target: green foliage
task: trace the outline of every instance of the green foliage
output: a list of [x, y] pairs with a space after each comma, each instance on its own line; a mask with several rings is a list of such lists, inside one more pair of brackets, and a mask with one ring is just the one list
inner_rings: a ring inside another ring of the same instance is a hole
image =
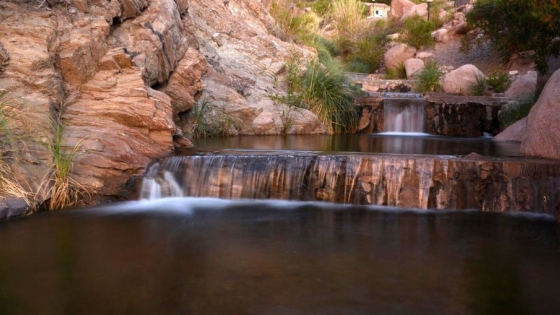
[[424, 67], [417, 76], [416, 80], [416, 84], [415, 88], [417, 92], [438, 92], [441, 88], [440, 80], [441, 76], [438, 65], [435, 61], [427, 61]]
[[476, 82], [471, 88], [470, 94], [476, 96], [482, 96], [485, 94], [486, 90], [486, 85], [487, 81], [485, 77], [483, 76], [479, 76], [476, 78]]
[[340, 55], [341, 53], [337, 46], [332, 41], [321, 36], [316, 35], [318, 36], [315, 37], [315, 42], [314, 47], [322, 47], [328, 51], [329, 52], [331, 56], [335, 57]]
[[[560, 30], [560, 2], [553, 0], [479, 0], [475, 2], [474, 8], [467, 13], [467, 21], [471, 27], [480, 29], [483, 34], [489, 38], [495, 50], [506, 60], [514, 53], [524, 51], [534, 50], [535, 54], [532, 57], [538, 71], [545, 74], [548, 69], [547, 59], [551, 55], [560, 56], [560, 41], [556, 40]], [[467, 44], [476, 43], [475, 38], [471, 38]]]
[[291, 1], [283, 0], [274, 0], [271, 4], [269, 12], [277, 22], [279, 26], [285, 34], [286, 38], [297, 42], [312, 45], [315, 38], [315, 34], [319, 24], [320, 20], [314, 13], [310, 13], [294, 15], [290, 10]]
[[359, 60], [354, 60], [345, 64], [344, 67], [345, 71], [349, 72], [366, 73], [370, 73], [371, 71], [370, 67], [366, 64], [362, 62]]
[[333, 21], [338, 34], [339, 41], [353, 41], [362, 34], [363, 31], [366, 27], [366, 23], [364, 19], [365, 6], [360, 0], [335, 0], [332, 4], [332, 11], [330, 17]]
[[419, 49], [423, 47], [433, 46], [435, 43], [433, 36], [430, 34], [436, 29], [432, 20], [428, 21], [421, 17], [415, 15], [415, 16], [408, 18], [404, 21], [405, 32], [405, 36], [403, 40], [407, 45], [415, 47]]
[[402, 63], [395, 69], [391, 68], [387, 68], [385, 76], [386, 79], [391, 80], [402, 79], [406, 79], [406, 71], [405, 67], [403, 63]]
[[301, 95], [306, 107], [317, 115], [323, 124], [330, 128], [334, 132], [351, 132], [355, 131], [358, 120], [358, 114], [353, 102], [354, 92], [343, 73], [341, 68], [333, 65], [326, 67], [318, 63], [311, 63], [305, 73], [302, 81], [303, 87]]
[[487, 77], [486, 82], [491, 88], [494, 92], [501, 93], [507, 90], [507, 89], [511, 83], [511, 80], [508, 74], [502, 71], [494, 71]]
[[536, 102], [536, 98], [527, 98], [529, 99], [522, 100], [516, 103], [510, 104], [504, 109], [499, 112], [498, 118], [501, 123], [503, 128], [505, 128], [509, 126], [523, 118], [528, 116], [529, 112]]
[[322, 16], [325, 16], [329, 14], [331, 10], [331, 0], [316, 0], [311, 6], [312, 10], [318, 14]]
[[373, 30], [365, 31], [357, 40], [353, 45], [347, 59], [351, 62], [360, 62], [366, 65], [369, 69], [368, 73], [380, 68], [385, 51], [384, 47], [387, 42], [387, 38], [384, 30], [371, 29]]

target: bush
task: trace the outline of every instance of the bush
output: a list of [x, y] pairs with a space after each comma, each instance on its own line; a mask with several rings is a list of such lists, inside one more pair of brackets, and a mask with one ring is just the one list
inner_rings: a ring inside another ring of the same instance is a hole
[[387, 42], [387, 38], [385, 33], [383, 30], [379, 31], [374, 29], [369, 31], [364, 32], [360, 38], [354, 43], [348, 56], [348, 60], [360, 62], [368, 66], [369, 70], [372, 72], [378, 69], [382, 63], [385, 51], [384, 47]]
[[310, 13], [299, 15], [293, 15], [290, 11], [290, 6], [291, 2], [286, 0], [274, 0], [269, 11], [276, 21], [286, 37], [285, 39], [290, 39], [299, 43], [303, 43], [311, 46], [315, 38], [315, 33], [318, 27], [320, 19], [314, 14]]
[[417, 76], [415, 88], [417, 92], [438, 92], [441, 88], [440, 80], [441, 76], [438, 65], [435, 61], [427, 61], [423, 69], [421, 70]]
[[498, 118], [502, 125], [504, 129], [509, 126], [523, 118], [528, 116], [531, 109], [536, 102], [536, 98], [530, 98], [528, 99], [522, 100], [517, 103], [512, 104], [508, 105], [508, 107], [503, 110], [499, 112]]
[[335, 0], [332, 4], [332, 11], [330, 16], [333, 21], [338, 34], [339, 40], [353, 42], [362, 33], [366, 26], [366, 21], [363, 20], [364, 14], [365, 6], [360, 0]]
[[403, 63], [401, 63], [398, 68], [394, 69], [390, 68], [387, 69], [386, 72], [385, 78], [389, 80], [404, 79], [406, 79], [406, 71], [405, 67]]
[[[472, 28], [477, 28], [489, 39], [495, 49], [506, 62], [515, 52], [534, 50], [535, 54], [532, 57], [538, 71], [545, 74], [548, 69], [547, 59], [551, 55], [560, 56], [560, 41], [555, 40], [560, 32], [560, 2], [553, 0], [478, 0], [467, 14], [467, 21]], [[472, 37], [471, 42], [477, 43], [476, 37]]]
[[348, 72], [366, 73], [370, 73], [371, 71], [370, 67], [366, 64], [358, 60], [354, 60], [345, 64], [344, 69]]
[[494, 92], [501, 93], [507, 90], [507, 89], [511, 83], [511, 80], [508, 74], [501, 71], [495, 71], [491, 74], [490, 74], [486, 80], [486, 82], [491, 88]]
[[480, 76], [476, 78], [476, 82], [471, 88], [470, 94], [476, 96], [482, 96], [485, 94], [486, 90], [486, 79], [484, 76]]
[[317, 63], [312, 63], [309, 66], [302, 80], [303, 87], [301, 95], [306, 107], [317, 115], [322, 123], [328, 127], [333, 132], [355, 132], [358, 121], [358, 114], [356, 108], [353, 103], [354, 91], [349, 84], [340, 66], [331, 65], [327, 67]]
[[424, 20], [421, 16], [414, 16], [413, 17], [407, 18], [404, 23], [405, 30], [405, 34], [404, 41], [407, 45], [415, 47], [419, 49], [423, 47], [433, 46], [435, 43], [432, 33], [435, 28], [433, 22]]
[[310, 7], [314, 10], [313, 11], [322, 16], [328, 15], [330, 13], [331, 9], [331, 0], [316, 0]]

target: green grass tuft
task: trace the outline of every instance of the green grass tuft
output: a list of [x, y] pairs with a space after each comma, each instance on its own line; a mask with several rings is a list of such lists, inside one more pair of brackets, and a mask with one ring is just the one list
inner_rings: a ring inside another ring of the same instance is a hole
[[441, 87], [440, 80], [441, 76], [438, 65], [435, 61], [429, 61], [425, 63], [425, 64], [423, 69], [417, 74], [416, 81], [415, 90], [422, 93], [429, 92], [436, 92], [440, 91]]

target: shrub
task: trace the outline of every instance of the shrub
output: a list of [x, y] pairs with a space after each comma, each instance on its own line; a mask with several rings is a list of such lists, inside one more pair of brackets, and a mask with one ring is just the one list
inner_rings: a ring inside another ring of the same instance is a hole
[[519, 102], [508, 105], [507, 107], [499, 112], [498, 118], [501, 123], [503, 128], [505, 128], [520, 120], [525, 117], [527, 117], [531, 109], [536, 102], [536, 98], [527, 98], [529, 99], [520, 100]]
[[404, 23], [405, 31], [405, 36], [403, 41], [408, 45], [415, 47], [419, 49], [423, 47], [432, 46], [436, 43], [435, 42], [432, 33], [435, 29], [434, 24], [431, 20], [429, 21], [425, 20], [419, 16], [412, 16], [414, 17], [407, 18]]
[[372, 72], [380, 67], [385, 52], [384, 47], [387, 42], [387, 38], [385, 32], [381, 30], [372, 29], [372, 30], [364, 32], [360, 38], [358, 38], [348, 55], [348, 60], [353, 61], [357, 61], [367, 65], [370, 71]]
[[485, 94], [486, 88], [486, 79], [484, 76], [480, 76], [476, 78], [476, 82], [471, 88], [470, 95], [479, 96], [481, 96]]
[[335, 0], [332, 4], [332, 11], [330, 16], [333, 21], [338, 34], [338, 38], [345, 41], [347, 40], [351, 42], [355, 40], [362, 33], [366, 26], [366, 24], [363, 18], [364, 16], [365, 5], [360, 0]]
[[359, 60], [354, 60], [345, 64], [344, 69], [348, 72], [366, 73], [370, 73], [371, 71], [370, 67], [366, 64]]
[[486, 80], [486, 82], [492, 89], [494, 91], [498, 93], [504, 92], [508, 88], [511, 83], [511, 80], [508, 74], [501, 71], [494, 71], [494, 72], [490, 74]]
[[386, 73], [385, 78], [389, 80], [402, 79], [406, 79], [406, 71], [405, 67], [403, 63], [401, 63], [396, 69], [388, 68], [386, 71]]
[[358, 113], [353, 103], [354, 91], [349, 84], [340, 66], [331, 65], [326, 67], [318, 63], [311, 63], [304, 75], [302, 82], [302, 99], [308, 109], [315, 113], [319, 118], [321, 122], [334, 132], [354, 132], [356, 128], [358, 120]]
[[291, 2], [286, 0], [274, 0], [271, 5], [269, 12], [277, 22], [280, 28], [284, 33], [286, 37], [285, 39], [290, 39], [297, 42], [312, 45], [315, 38], [315, 33], [318, 27], [320, 19], [313, 13], [309, 13], [298, 15], [293, 15], [290, 10]]
[[435, 61], [427, 61], [423, 69], [421, 70], [417, 76], [415, 88], [417, 92], [438, 92], [441, 88], [440, 80], [441, 76], [438, 65]]
[[322, 16], [328, 15], [330, 13], [331, 9], [331, 0], [316, 0], [310, 7], [314, 10], [313, 11]]
[[[472, 28], [478, 28], [490, 41], [497, 52], [501, 55], [505, 62], [514, 52], [534, 50], [532, 57], [538, 71], [545, 74], [548, 69], [547, 59], [551, 55], [560, 56], [560, 41], [555, 40], [560, 32], [560, 24], [558, 20], [560, 16], [560, 2], [552, 0], [478, 0], [467, 14], [467, 21]], [[477, 43], [476, 37], [472, 37], [471, 42]]]

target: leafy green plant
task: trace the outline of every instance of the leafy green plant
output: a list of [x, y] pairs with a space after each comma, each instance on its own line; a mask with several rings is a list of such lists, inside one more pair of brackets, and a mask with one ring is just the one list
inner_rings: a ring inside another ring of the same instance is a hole
[[345, 64], [344, 67], [345, 71], [350, 72], [365, 73], [369, 73], [371, 72], [370, 67], [366, 64], [359, 60], [354, 60]]
[[407, 45], [415, 47], [419, 49], [423, 47], [433, 46], [435, 43], [433, 36], [430, 34], [436, 29], [432, 20], [428, 21], [419, 16], [415, 15], [415, 16], [408, 18], [404, 21], [405, 35], [403, 40]]
[[324, 16], [329, 14], [331, 10], [331, 5], [332, 1], [330, 0], [317, 0], [310, 6], [312, 7], [313, 11], [322, 16]]
[[528, 98], [509, 105], [498, 113], [498, 118], [501, 123], [503, 128], [505, 128], [520, 120], [525, 117], [527, 117], [531, 109], [536, 102], [536, 98]]
[[416, 78], [416, 83], [415, 88], [417, 92], [438, 92], [441, 88], [441, 82], [440, 84], [441, 74], [438, 65], [435, 61], [427, 61], [424, 66], [424, 67], [418, 74]]
[[388, 41], [384, 29], [372, 29], [364, 32], [362, 35], [353, 45], [347, 59], [350, 61], [358, 61], [368, 66], [370, 72], [379, 69], [382, 62], [385, 51], [384, 46]]
[[492, 90], [498, 93], [504, 92], [509, 86], [511, 84], [511, 80], [508, 74], [502, 71], [495, 71], [489, 75], [486, 80], [486, 83], [490, 86]]
[[470, 94], [474, 96], [482, 96], [485, 94], [486, 90], [486, 84], [487, 82], [486, 77], [482, 76], [477, 76], [476, 81], [477, 82], [473, 84], [471, 88]]

